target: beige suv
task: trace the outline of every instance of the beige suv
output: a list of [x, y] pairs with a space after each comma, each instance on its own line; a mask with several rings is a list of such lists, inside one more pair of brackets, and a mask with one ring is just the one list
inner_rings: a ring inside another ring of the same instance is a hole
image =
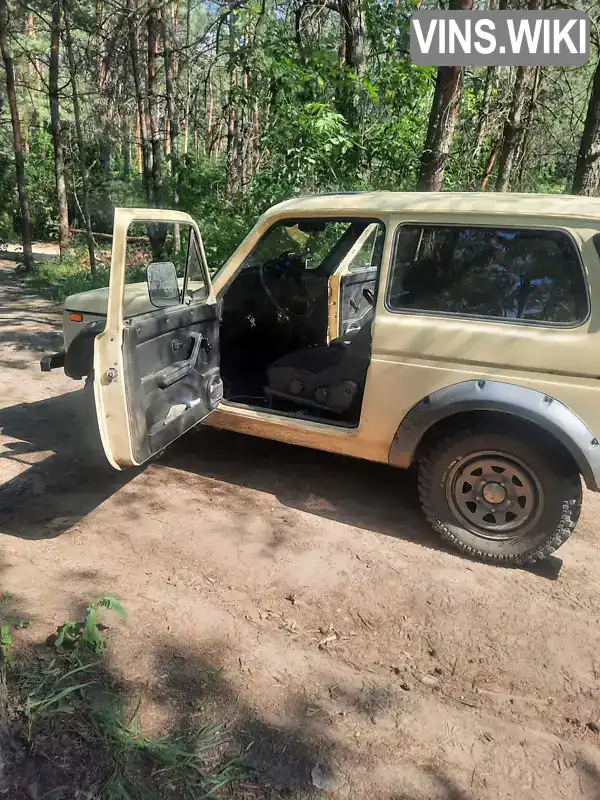
[[[379, 193], [308, 196], [284, 202], [266, 212], [226, 264], [210, 278], [199, 229], [192, 217], [175, 211], [118, 209], [115, 215], [110, 287], [70, 297], [65, 303], [65, 352], [42, 359], [42, 369], [62, 366], [72, 378], [85, 378], [93, 394], [105, 457], [117, 469], [141, 465], [199, 422], [262, 437], [418, 470], [420, 499], [427, 518], [442, 537], [466, 553], [494, 561], [524, 563], [544, 558], [566, 541], [578, 521], [582, 498], [580, 475], [591, 490], [598, 491], [600, 479], [600, 326], [594, 312], [600, 315], [600, 200], [580, 197], [497, 194]], [[147, 283], [124, 284], [145, 257]]]

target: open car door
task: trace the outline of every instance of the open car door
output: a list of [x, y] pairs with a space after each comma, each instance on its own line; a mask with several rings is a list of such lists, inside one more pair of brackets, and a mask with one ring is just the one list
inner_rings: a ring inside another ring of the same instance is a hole
[[329, 301], [327, 338], [329, 342], [361, 328], [364, 321], [371, 313], [374, 305], [378, 271], [381, 261], [381, 253], [383, 242], [383, 228], [377, 223], [372, 223], [367, 226], [329, 279], [328, 284], [328, 293]]
[[[219, 315], [211, 285], [201, 238], [197, 225], [189, 215], [179, 212], [154, 209], [116, 209], [115, 216], [106, 326], [104, 332], [96, 337], [94, 347], [94, 391], [99, 429], [107, 460], [117, 469], [141, 465], [199, 422], [218, 406], [223, 395], [219, 366]], [[164, 230], [171, 224], [179, 240], [181, 228], [189, 231], [184, 249], [188, 251], [178, 273], [173, 263], [161, 260], [148, 266], [148, 304], [139, 304], [141, 286], [136, 286], [138, 306], [132, 310], [127, 305], [126, 278], [126, 266], [128, 255], [128, 232], [132, 225], [148, 231], [154, 255], [165, 243]]]

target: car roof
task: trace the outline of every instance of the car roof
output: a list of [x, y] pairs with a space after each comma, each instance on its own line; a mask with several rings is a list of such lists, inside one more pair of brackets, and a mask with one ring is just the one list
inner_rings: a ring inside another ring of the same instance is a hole
[[476, 215], [487, 215], [554, 217], [600, 221], [600, 198], [581, 196], [549, 194], [475, 192], [354, 192], [302, 196], [285, 201], [266, 211], [266, 217], [276, 216], [282, 218], [289, 214], [306, 216], [312, 213], [320, 215], [326, 212], [349, 216], [386, 214], [469, 213]]

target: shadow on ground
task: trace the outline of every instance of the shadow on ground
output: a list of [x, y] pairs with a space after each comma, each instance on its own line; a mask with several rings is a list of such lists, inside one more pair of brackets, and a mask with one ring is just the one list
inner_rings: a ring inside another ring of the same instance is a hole
[[3, 591], [3, 576], [13, 565], [8, 561], [4, 552], [0, 549], [0, 626], [9, 626], [9, 628], [18, 628], [25, 627], [31, 622], [31, 616], [27, 609], [26, 600], [19, 595]]
[[100, 468], [87, 462], [83, 390], [31, 403], [23, 403], [0, 410], [0, 430], [6, 439], [0, 461], [15, 462], [15, 467], [9, 467], [8, 472], [20, 472], [0, 486], [0, 533], [31, 539], [52, 538], [70, 529], [135, 476], [136, 471], [118, 473], [108, 467]]
[[[165, 453], [158, 464], [275, 495], [281, 503], [289, 507], [388, 535], [419, 541], [429, 546], [438, 546], [437, 540], [420, 516], [414, 477], [388, 467], [209, 428], [202, 428], [185, 436]], [[25, 403], [0, 410], [0, 429], [8, 441], [0, 457], [28, 468], [0, 487], [0, 531], [25, 538], [45, 538], [59, 534], [76, 523], [134, 477], [135, 471], [121, 472], [93, 470], [87, 465], [83, 431], [86, 421], [82, 414], [83, 390], [32, 403]], [[135, 495], [138, 502], [145, 498]]]
[[[208, 756], [215, 769], [233, 758], [239, 760], [241, 777], [222, 794], [234, 800], [321, 800], [326, 797], [355, 800], [474, 800], [481, 795], [481, 786], [473, 788], [472, 776], [451, 763], [423, 755], [415, 762], [411, 757], [411, 748], [399, 733], [397, 750], [385, 756], [393, 773], [380, 784], [381, 772], [374, 772], [371, 782], [368, 771], [381, 766], [362, 738], [341, 743], [333, 719], [307, 715], [311, 697], [289, 687], [285, 692], [277, 715], [252, 702], [245, 690], [243, 676], [237, 675], [236, 653], [220, 637], [194, 645], [193, 640], [170, 637], [157, 628], [152, 645], [152, 660], [143, 678], [136, 678], [136, 667], [120, 661], [120, 632], [109, 630], [112, 619], [108, 616], [109, 649], [103, 674], [111, 691], [124, 700], [127, 711], [141, 709], [142, 731], [153, 736], [184, 734], [207, 725], [223, 726], [223, 743]], [[0, 793], [8, 800], [31, 800], [31, 796], [74, 800], [83, 796], [98, 796], [106, 760], [97, 749], [98, 745], [79, 736], [78, 719], [66, 714], [54, 738], [49, 736], [32, 747], [25, 740], [24, 729], [15, 728], [15, 763], [11, 765], [9, 753], [9, 774], [0, 772]], [[562, 752], [579, 779], [580, 795], [589, 800], [600, 800], [600, 770], [596, 754], [577, 745]], [[337, 694], [337, 703], [347, 723], [371, 712], [371, 708], [362, 708], [354, 694]], [[36, 631], [36, 640], [27, 653], [40, 665], [52, 651], [43, 642], [48, 631]], [[12, 621], [19, 598], [10, 598], [0, 604], [0, 622]], [[317, 791], [312, 782], [316, 765], [331, 779], [330, 789]], [[188, 795], [162, 792], [160, 800], [181, 800]], [[17, 649], [15, 659], [23, 659], [23, 652]], [[7, 565], [0, 560], [0, 577]], [[158, 729], [152, 722], [157, 716], [160, 721]], [[86, 603], [75, 603], [74, 611]], [[319, 680], [328, 681], [326, 672]], [[132, 800], [142, 800], [132, 793]]]
[[[157, 464], [274, 495], [284, 506], [381, 534], [414, 542], [436, 549], [446, 549], [424, 520], [419, 506], [414, 473], [397, 470], [387, 466], [201, 426], [173, 444]], [[0, 532], [31, 539], [51, 538], [65, 532], [136, 476], [135, 470], [118, 473], [109, 469], [94, 469], [86, 461], [85, 430], [90, 416], [83, 415], [83, 390], [36, 402], [21, 404], [0, 410], [0, 430], [11, 439], [1, 457], [28, 466], [27, 470], [0, 487]], [[529, 570], [545, 578], [556, 579], [563, 562], [553, 557]], [[144, 496], [136, 493], [136, 509], [143, 508]]]
[[[232, 664], [231, 655], [218, 639], [207, 643], [203, 650], [196, 650], [187, 642], [156, 639], [150, 679], [144, 682], [128, 680], [110, 656], [119, 646], [119, 634], [110, 640], [109, 654], [99, 676], [112, 695], [121, 698], [127, 709], [124, 717], [131, 720], [139, 709], [143, 733], [147, 733], [154, 713], [162, 718], [160, 729], [152, 729], [151, 736], [178, 735], [213, 724], [223, 727], [222, 743], [207, 758], [215, 769], [235, 758], [240, 778], [221, 795], [236, 800], [313, 800], [326, 797], [386, 800], [474, 800], [440, 765], [422, 764], [416, 772], [413, 765], [407, 785], [422, 784], [424, 790], [410, 791], [354, 783], [353, 766], [367, 766], [368, 757], [358, 740], [350, 747], [337, 742], [332, 729], [317, 724], [306, 712], [308, 699], [301, 693], [289, 691], [285, 700], [285, 716], [270, 716], [251, 706], [235, 687], [224, 666]], [[110, 777], [110, 758], [101, 739], [84, 736], [86, 724], [76, 703], [70, 712], [53, 719], [49, 727], [35, 732], [31, 741], [15, 719], [13, 752], [7, 758], [8, 774], [0, 772], [0, 789], [7, 800], [31, 800], [31, 796], [69, 799], [102, 796], [103, 783]], [[52, 649], [43, 640], [14, 655], [17, 660], [29, 659], [35, 671], [50, 657]], [[197, 795], [179, 793], [174, 783], [170, 792], [157, 777], [161, 800], [180, 800]], [[314, 787], [314, 768], [328, 776], [328, 789]], [[348, 712], [356, 711], [353, 697], [347, 697]], [[149, 800], [134, 792], [131, 800]]]
[[[177, 469], [215, 479], [227, 484], [232, 484], [272, 494], [285, 506], [380, 534], [413, 542], [438, 550], [448, 550], [425, 521], [418, 499], [416, 470], [398, 470], [385, 465], [270, 441], [217, 429], [200, 427], [183, 438], [163, 455], [161, 463]], [[557, 578], [563, 563], [560, 558], [551, 557], [543, 562], [525, 569], [551, 581]]]

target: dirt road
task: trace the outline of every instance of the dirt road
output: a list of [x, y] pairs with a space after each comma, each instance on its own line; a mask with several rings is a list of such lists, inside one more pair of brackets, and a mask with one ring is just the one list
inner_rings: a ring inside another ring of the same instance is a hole
[[[273, 788], [287, 797], [389, 800], [428, 798], [600, 798], [600, 600], [599, 497], [587, 494], [578, 532], [556, 557], [535, 572], [479, 565], [444, 550], [423, 522], [417, 505], [414, 479], [389, 469], [210, 429], [190, 434], [143, 472], [104, 476], [88, 469], [80, 452], [79, 387], [60, 373], [40, 374], [38, 356], [59, 346], [60, 317], [51, 306], [23, 292], [9, 263], [0, 261], [0, 592], [11, 593], [11, 613], [34, 619], [24, 636], [40, 639], [98, 595], [117, 593], [131, 615], [116, 625], [109, 666], [132, 689], [144, 688], [142, 718], [151, 729], [168, 729], [194, 714], [232, 722], [232, 730]], [[311, 771], [317, 763], [334, 773], [326, 792], [311, 787]]]

